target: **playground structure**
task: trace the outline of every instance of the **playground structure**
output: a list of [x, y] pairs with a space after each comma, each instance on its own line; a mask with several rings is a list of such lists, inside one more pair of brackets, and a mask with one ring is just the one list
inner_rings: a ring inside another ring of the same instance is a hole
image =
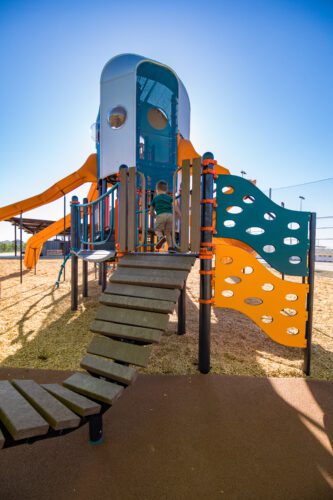
[[[96, 155], [91, 155], [81, 169], [40, 195], [0, 210], [2, 220], [60, 197], [85, 182], [93, 182], [88, 198], [80, 204], [76, 196], [72, 197], [71, 214], [57, 224], [71, 226], [71, 308], [78, 308], [78, 261], [83, 260], [83, 296], [88, 295], [87, 261], [100, 263], [102, 291], [99, 308], [91, 329], [96, 334], [81, 365], [88, 373], [76, 373], [64, 382], [64, 387], [41, 387], [31, 381], [0, 382], [0, 429], [4, 436], [0, 441], [5, 447], [66, 432], [90, 420], [90, 440], [97, 443], [102, 437], [102, 414], [135, 378], [135, 372], [129, 365], [147, 366], [149, 354], [148, 344], [158, 342], [167, 325], [169, 315], [178, 300], [178, 335], [186, 332], [185, 292], [187, 276], [196, 258], [200, 258], [199, 369], [202, 374], [210, 372], [210, 326], [212, 306], [235, 309], [247, 315], [277, 343], [304, 349], [304, 372], [310, 375], [315, 226], [315, 214], [288, 210], [273, 203], [251, 182], [233, 175], [217, 163], [211, 152], [200, 156], [189, 141], [190, 105], [184, 85], [170, 68], [140, 56], [126, 54], [112, 59], [104, 68], [101, 79], [101, 103], [96, 126]], [[179, 251], [175, 256], [154, 251], [155, 241], [153, 222], [148, 210], [156, 182], [164, 178], [181, 207], [180, 221], [174, 220], [174, 238]], [[38, 248], [46, 235], [36, 235], [29, 248]], [[110, 262], [118, 264], [107, 285], [107, 267]], [[90, 416], [81, 409], [95, 407], [94, 416]], [[83, 396], [91, 399], [76, 405], [76, 399]], [[25, 414], [24, 423], [17, 415]], [[81, 417], [68, 413], [69, 409]]]

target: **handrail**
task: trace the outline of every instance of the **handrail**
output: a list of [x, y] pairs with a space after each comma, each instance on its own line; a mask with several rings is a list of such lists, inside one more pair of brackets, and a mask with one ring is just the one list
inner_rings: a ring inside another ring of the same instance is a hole
[[145, 239], [146, 218], [145, 216], [146, 210], [145, 205], [146, 207], [145, 200], [146, 195], [145, 182], [145, 177], [143, 173], [137, 171], [137, 176], [138, 174], [141, 179], [141, 209], [140, 211], [136, 211], [137, 216], [141, 213], [145, 214], [140, 218], [142, 219], [141, 230], [141, 239], [139, 233], [138, 233], [137, 237], [138, 239], [137, 241], [138, 245], [136, 246], [143, 246]]
[[[119, 182], [118, 182], [102, 195], [94, 201], [87, 203], [76, 204], [75, 208], [81, 220], [82, 216], [83, 230], [79, 230], [79, 239], [81, 244], [89, 246], [99, 246], [108, 242], [114, 230], [114, 206], [115, 192], [119, 186]], [[105, 222], [105, 207], [104, 201], [111, 195], [110, 212], [110, 227], [106, 234], [104, 226]], [[96, 215], [95, 210], [99, 207], [100, 213], [98, 219], [98, 224], [100, 227], [99, 235], [101, 238], [100, 242], [95, 240], [95, 235]], [[90, 214], [91, 238], [89, 241], [88, 232], [88, 218]]]
[[77, 209], [78, 208], [82, 208], [86, 207], [91, 206], [98, 203], [100, 201], [109, 195], [119, 186], [119, 182], [118, 182], [111, 187], [111, 188], [98, 198], [97, 199], [92, 201], [85, 204], [84, 203], [80, 204], [76, 204]]

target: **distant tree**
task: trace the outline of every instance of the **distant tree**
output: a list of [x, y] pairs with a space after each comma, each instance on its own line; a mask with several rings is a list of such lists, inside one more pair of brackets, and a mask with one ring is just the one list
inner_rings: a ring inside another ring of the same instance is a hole
[[[6, 240], [0, 242], [0, 253], [10, 253], [15, 251], [15, 243], [14, 241], [10, 241]], [[18, 239], [17, 243], [17, 247], [18, 253], [20, 250], [20, 242]], [[24, 252], [26, 245], [26, 243], [24, 242], [22, 242], [22, 248]]]

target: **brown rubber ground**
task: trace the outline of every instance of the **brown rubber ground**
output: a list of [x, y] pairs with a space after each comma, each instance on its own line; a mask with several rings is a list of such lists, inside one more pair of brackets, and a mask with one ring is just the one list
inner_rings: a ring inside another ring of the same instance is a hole
[[[333, 499], [333, 383], [292, 379], [271, 379], [213, 375], [181, 376], [140, 376], [138, 380], [105, 415], [105, 443], [93, 446], [88, 443], [88, 430], [86, 426], [66, 436], [0, 451], [0, 500], [65, 499], [159, 500], [172, 499], [310, 499]], [[41, 382], [61, 381], [68, 375], [63, 372], [6, 369], [0, 369], [0, 378], [32, 378]]]

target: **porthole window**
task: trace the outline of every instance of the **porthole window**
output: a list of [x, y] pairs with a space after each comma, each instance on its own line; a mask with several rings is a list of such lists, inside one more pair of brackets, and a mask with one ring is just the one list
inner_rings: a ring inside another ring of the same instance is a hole
[[149, 123], [154, 129], [161, 130], [165, 128], [167, 126], [168, 120], [167, 116], [164, 111], [159, 108], [151, 108], [148, 112], [147, 117]]
[[117, 106], [113, 108], [109, 114], [108, 121], [109, 124], [112, 129], [118, 129], [122, 127], [125, 124], [127, 116], [127, 113], [125, 108], [121, 106]]

